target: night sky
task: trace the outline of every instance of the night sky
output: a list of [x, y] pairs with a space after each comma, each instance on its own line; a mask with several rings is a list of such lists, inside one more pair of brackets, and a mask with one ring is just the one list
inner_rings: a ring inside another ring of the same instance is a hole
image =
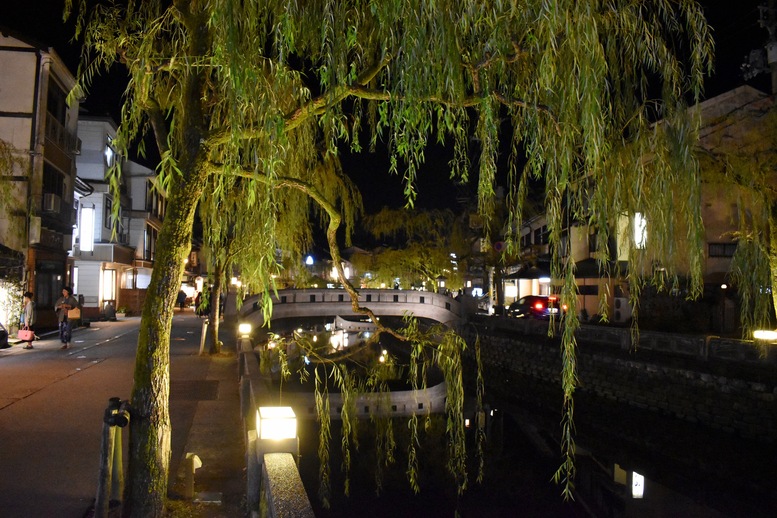
[[[745, 83], [740, 72], [740, 66], [751, 49], [762, 48], [768, 37], [767, 31], [759, 26], [757, 5], [767, 0], [743, 0], [735, 2], [709, 0], [704, 3], [709, 22], [713, 26], [716, 43], [716, 69], [706, 86], [706, 97], [712, 97]], [[0, 16], [0, 25], [16, 30], [45, 44], [53, 46], [75, 73], [79, 52], [69, 41], [72, 35], [72, 22], [64, 26], [61, 15], [62, 0], [26, 0], [23, 9], [6, 9]], [[347, 152], [342, 153], [344, 169], [353, 179], [363, 194], [366, 211], [372, 214], [385, 205], [396, 207], [404, 205], [402, 179], [388, 174], [388, 159], [385, 147], [370, 155], [354, 156]], [[427, 159], [419, 174], [417, 206], [431, 208], [456, 207], [455, 199], [461, 192], [448, 177], [449, 151], [432, 144], [427, 153]], [[106, 78], [95, 83], [84, 106], [91, 114], [118, 116], [121, 85]], [[768, 92], [770, 88], [769, 77], [764, 73], [746, 83]], [[361, 145], [365, 150], [368, 144], [365, 136]]]

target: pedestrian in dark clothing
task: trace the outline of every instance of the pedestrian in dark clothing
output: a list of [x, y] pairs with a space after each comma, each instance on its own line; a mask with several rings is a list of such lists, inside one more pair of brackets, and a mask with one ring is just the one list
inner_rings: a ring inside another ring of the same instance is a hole
[[72, 327], [74, 319], [71, 320], [68, 315], [69, 311], [78, 307], [78, 300], [72, 294], [72, 289], [68, 287], [62, 288], [62, 296], [55, 303], [55, 310], [57, 314], [59, 325], [59, 333], [62, 344], [61, 349], [67, 349], [71, 347]]
[[183, 310], [184, 310], [186, 299], [187, 297], [185, 291], [181, 290], [178, 292], [177, 299], [177, 303], [182, 311]]

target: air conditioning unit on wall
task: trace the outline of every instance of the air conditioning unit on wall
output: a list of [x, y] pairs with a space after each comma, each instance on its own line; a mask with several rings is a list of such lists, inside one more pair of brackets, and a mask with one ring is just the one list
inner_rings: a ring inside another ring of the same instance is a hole
[[43, 212], [50, 212], [59, 213], [61, 204], [61, 198], [55, 194], [47, 193], [43, 195]]

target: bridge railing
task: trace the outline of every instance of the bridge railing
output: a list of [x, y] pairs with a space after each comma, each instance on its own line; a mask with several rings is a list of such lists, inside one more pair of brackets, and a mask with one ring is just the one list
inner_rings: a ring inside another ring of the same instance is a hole
[[[402, 316], [408, 311], [417, 317], [431, 319], [453, 327], [461, 320], [462, 310], [460, 301], [446, 294], [412, 290], [360, 289], [359, 294], [359, 304], [368, 307], [378, 316]], [[355, 316], [348, 293], [341, 289], [288, 289], [279, 291], [272, 299], [273, 303], [272, 319], [301, 317], [334, 316]], [[263, 322], [259, 296], [253, 296], [244, 300], [239, 315], [240, 320], [260, 326]]]

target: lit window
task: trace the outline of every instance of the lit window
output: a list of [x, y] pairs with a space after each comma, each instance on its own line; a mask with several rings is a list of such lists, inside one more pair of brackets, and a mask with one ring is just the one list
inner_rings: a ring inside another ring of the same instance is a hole
[[635, 213], [634, 218], [634, 239], [635, 247], [639, 249], [644, 249], [646, 245], [647, 237], [647, 221], [641, 213]]
[[102, 288], [103, 300], [115, 300], [116, 275], [116, 271], [112, 269], [107, 269], [103, 271], [103, 284]]
[[114, 165], [115, 156], [115, 152], [112, 146], [113, 138], [109, 135], [107, 138], [107, 142], [104, 151], [105, 160], [108, 167], [110, 167]]
[[95, 211], [93, 207], [81, 207], [81, 220], [79, 228], [80, 244], [80, 250], [83, 252], [90, 252], [94, 250], [94, 213]]

